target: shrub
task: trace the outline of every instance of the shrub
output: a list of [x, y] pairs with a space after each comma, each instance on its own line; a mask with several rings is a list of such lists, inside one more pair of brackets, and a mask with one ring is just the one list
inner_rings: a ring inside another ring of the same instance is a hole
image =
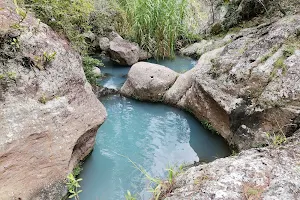
[[122, 35], [137, 42], [141, 47], [157, 57], [173, 57], [175, 53], [175, 44], [178, 39], [187, 35], [187, 30], [183, 22], [185, 15], [186, 17], [187, 0], [148, 0], [116, 0], [117, 2], [113, 5], [119, 12], [116, 27], [118, 32]]
[[97, 84], [97, 79], [100, 77], [97, 75], [93, 72], [94, 68], [95, 67], [99, 66], [103, 66], [103, 63], [101, 61], [88, 56], [84, 57], [83, 58], [83, 66], [86, 77], [90, 84], [94, 85]]
[[67, 36], [67, 37], [71, 42], [76, 50], [80, 52], [87, 52], [87, 45], [82, 34], [90, 30], [89, 22], [89, 18], [90, 14], [94, 9], [92, 0], [23, 0], [26, 7], [33, 10], [38, 18], [43, 22], [47, 24], [57, 31]]

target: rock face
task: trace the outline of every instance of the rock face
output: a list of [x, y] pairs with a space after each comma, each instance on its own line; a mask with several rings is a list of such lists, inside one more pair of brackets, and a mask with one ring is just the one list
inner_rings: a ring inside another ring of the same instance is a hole
[[[260, 146], [266, 144], [266, 132], [274, 133], [283, 132], [287, 135], [291, 134], [299, 127], [300, 99], [300, 69], [300, 46], [299, 41], [300, 15], [293, 15], [273, 23], [263, 24], [257, 27], [242, 30], [231, 38], [224, 46], [218, 44], [216, 49], [211, 48], [201, 56], [196, 67], [178, 77], [172, 86], [166, 91], [155, 97], [147, 95], [140, 85], [156, 87], [150, 78], [144, 79], [139, 77], [141, 68], [135, 67], [130, 70], [128, 80], [120, 90], [123, 94], [145, 100], [160, 101], [180, 107], [193, 113], [198, 119], [209, 121], [222, 136], [240, 149], [247, 149], [254, 146]], [[163, 79], [167, 78], [166, 74], [161, 74], [157, 68], [157, 73], [152, 75]], [[146, 91], [152, 91], [148, 87]]]
[[109, 49], [109, 53], [112, 59], [122, 65], [132, 65], [138, 62], [139, 58], [139, 52], [140, 50], [137, 44], [135, 44], [121, 38], [115, 37], [110, 43]]
[[30, 199], [61, 199], [61, 195], [65, 190], [65, 178], [78, 162], [89, 154], [93, 147], [95, 140], [96, 131], [106, 118], [106, 111], [102, 104], [98, 101], [84, 75], [80, 57], [70, 46], [67, 41], [59, 37], [53, 30], [28, 15], [22, 23], [22, 31], [10, 27], [20, 20], [18, 15], [12, 12], [16, 9], [5, 4], [0, 11], [0, 78], [0, 180], [1, 184], [0, 199], [4, 200], [19, 199], [25, 200]]
[[165, 200], [183, 200], [190, 199], [199, 200], [222, 199], [240, 200], [243, 199], [276, 199], [280, 200], [293, 199], [300, 199], [300, 193], [299, 160], [300, 156], [299, 137], [299, 133], [292, 138], [288, 144], [279, 148], [272, 147], [259, 149], [253, 149], [241, 152], [239, 155], [217, 160], [208, 164], [203, 164], [189, 169], [184, 173], [180, 175], [176, 178], [173, 190]]
[[192, 31], [197, 34], [217, 34], [234, 26], [245, 20], [249, 20], [266, 12], [267, 11], [270, 16], [275, 17], [281, 17], [285, 14], [292, 14], [299, 13], [300, 9], [298, 0], [284, 0], [280, 1], [272, 0], [232, 0], [228, 1], [220, 0], [199, 0], [197, 1], [193, 0], [189, 0], [188, 8], [190, 17], [186, 19], [185, 23], [189, 26]]
[[178, 74], [170, 69], [160, 65], [149, 63], [143, 62], [139, 62], [132, 66], [130, 71], [128, 74], [128, 78], [125, 83], [121, 90], [123, 94], [125, 94], [128, 96], [132, 96], [138, 99], [143, 100], [160, 101], [164, 96], [166, 91], [173, 85], [177, 78]]

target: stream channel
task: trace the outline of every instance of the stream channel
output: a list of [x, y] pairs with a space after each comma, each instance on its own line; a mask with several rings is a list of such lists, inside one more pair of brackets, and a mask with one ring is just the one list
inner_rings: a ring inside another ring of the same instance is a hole
[[[230, 153], [229, 146], [221, 136], [212, 133], [204, 128], [200, 122], [189, 113], [176, 108], [158, 103], [141, 102], [136, 100], [126, 98], [119, 95], [113, 95], [100, 99], [108, 111], [108, 118], [98, 131], [95, 146], [92, 154], [88, 157], [83, 165], [83, 170], [79, 176], [84, 179], [80, 182], [83, 191], [80, 195], [80, 200], [121, 200], [125, 199], [125, 194], [129, 191], [137, 196], [137, 199], [145, 200], [150, 198], [151, 194], [148, 190], [149, 182], [141, 172], [135, 168], [128, 158], [138, 165], [144, 168], [151, 176], [155, 177], [166, 178], [167, 174], [166, 168], [173, 166], [178, 166], [184, 163], [188, 164], [200, 161], [209, 162], [221, 157], [227, 157]], [[103, 62], [106, 66], [101, 68], [102, 73], [106, 74], [106, 77], [101, 80], [100, 84], [109, 88], [120, 88], [125, 81], [130, 67], [118, 65], [104, 58]], [[149, 62], [161, 64], [172, 69], [177, 72], [182, 73], [190, 69], [195, 66], [196, 61], [190, 58], [182, 57], [179, 56], [172, 60], [149, 60]]]

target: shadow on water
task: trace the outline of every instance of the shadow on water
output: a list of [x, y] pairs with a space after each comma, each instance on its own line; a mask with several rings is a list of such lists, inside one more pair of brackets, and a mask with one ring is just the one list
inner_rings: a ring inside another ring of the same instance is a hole
[[[125, 158], [117, 154], [125, 155], [142, 167], [153, 176], [160, 177], [166, 177], [166, 168], [170, 165], [172, 166], [184, 163], [191, 163], [199, 161], [211, 161], [218, 157], [224, 157], [230, 154], [229, 148], [227, 144], [220, 136], [211, 134], [208, 130], [204, 129], [201, 124], [190, 114], [181, 110], [165, 105], [157, 103], [148, 103], [122, 97], [118, 95], [109, 96], [101, 100], [108, 112], [108, 118], [98, 131], [94, 151], [84, 164], [84, 169], [80, 176], [84, 179], [81, 183], [83, 191], [80, 196], [80, 200], [114, 200], [125, 199], [124, 196], [128, 189], [131, 193], [136, 194], [142, 199], [148, 199], [152, 195], [147, 191], [148, 183], [143, 175]], [[127, 74], [129, 67], [122, 69], [110, 67], [112, 68], [103, 70], [111, 70], [112, 77], [119, 75], [123, 76]], [[120, 87], [117, 85], [123, 81], [115, 82], [114, 79], [111, 83], [113, 87]], [[173, 63], [166, 63], [174, 66], [181, 62], [167, 61]], [[188, 68], [192, 68], [191, 64], [191, 60], [187, 59]]]

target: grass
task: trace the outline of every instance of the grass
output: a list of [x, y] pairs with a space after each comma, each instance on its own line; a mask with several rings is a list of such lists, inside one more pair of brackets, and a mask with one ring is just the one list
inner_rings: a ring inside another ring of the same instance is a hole
[[124, 36], [135, 41], [145, 50], [149, 52], [158, 58], [171, 57], [175, 57], [175, 48], [176, 42], [179, 38], [183, 38], [189, 34], [183, 22], [186, 15], [187, 0], [170, 0], [166, 1], [160, 0], [116, 0], [115, 6], [119, 12], [119, 18], [117, 22], [117, 30]]
[[[142, 173], [146, 178], [150, 182], [148, 190], [153, 194], [155, 200], [162, 199], [160, 198], [164, 197], [170, 193], [171, 193], [175, 182], [175, 177], [179, 175], [179, 174], [183, 172], [183, 165], [180, 165], [176, 171], [175, 167], [171, 166], [166, 169], [168, 173], [167, 180], [168, 181], [163, 181], [162, 179], [153, 177], [141, 166], [136, 163], [129, 158], [129, 157], [116, 153], [118, 155], [127, 159], [134, 167], [136, 169]], [[125, 196], [126, 200], [134, 200], [136, 199], [135, 195], [132, 195], [128, 190], [126, 195], [125, 193]]]
[[205, 120], [202, 120], [201, 123], [204, 127], [206, 129], [213, 133], [219, 134], [209, 121]]

